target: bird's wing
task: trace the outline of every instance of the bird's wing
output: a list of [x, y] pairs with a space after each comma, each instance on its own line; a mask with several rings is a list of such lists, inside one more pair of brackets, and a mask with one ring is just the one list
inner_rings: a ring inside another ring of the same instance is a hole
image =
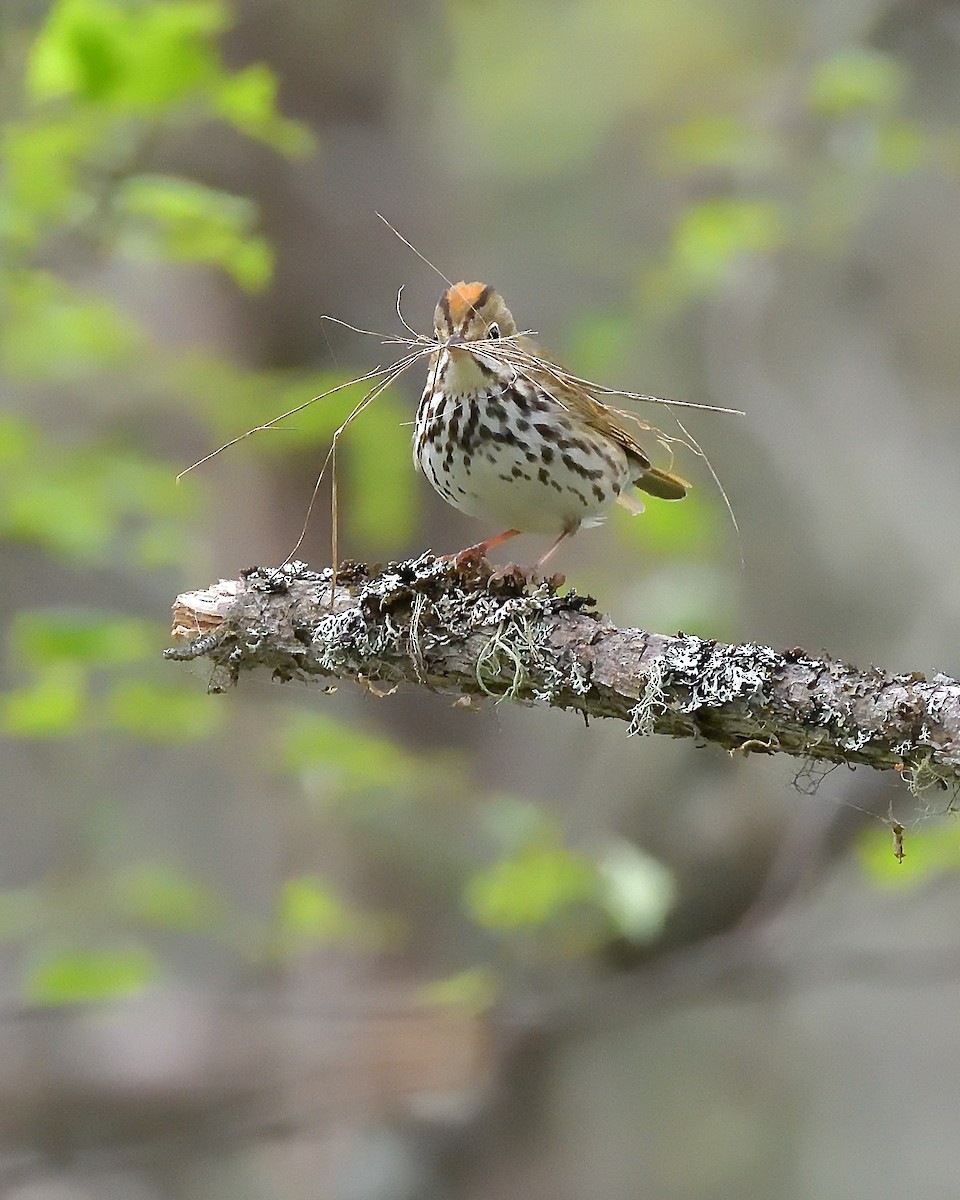
[[600, 401], [581, 383], [553, 364], [539, 349], [531, 344], [528, 348], [541, 359], [536, 374], [536, 381], [568, 411], [579, 417], [589, 426], [607, 436], [624, 450], [632, 466], [636, 467], [635, 486], [662, 499], [682, 499], [689, 485], [677, 475], [653, 467], [645, 452], [617, 412]]

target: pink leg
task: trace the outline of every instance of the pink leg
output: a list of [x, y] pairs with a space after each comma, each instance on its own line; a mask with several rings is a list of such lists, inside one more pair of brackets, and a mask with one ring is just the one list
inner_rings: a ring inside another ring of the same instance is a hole
[[554, 554], [563, 542], [577, 532], [578, 526], [564, 530], [561, 534], [548, 549], [535, 565], [534, 570], [539, 571]]
[[454, 554], [441, 556], [444, 561], [451, 561], [459, 565], [472, 559], [480, 560], [487, 556], [488, 551], [518, 535], [521, 531], [509, 529], [502, 533]]

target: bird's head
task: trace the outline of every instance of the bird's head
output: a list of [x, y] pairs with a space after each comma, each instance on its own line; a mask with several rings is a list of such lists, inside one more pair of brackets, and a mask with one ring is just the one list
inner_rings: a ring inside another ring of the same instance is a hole
[[434, 325], [437, 341], [451, 349], [463, 343], [494, 340], [515, 335], [518, 327], [499, 293], [489, 286], [479, 282], [461, 282], [452, 286], [442, 295], [435, 311]]

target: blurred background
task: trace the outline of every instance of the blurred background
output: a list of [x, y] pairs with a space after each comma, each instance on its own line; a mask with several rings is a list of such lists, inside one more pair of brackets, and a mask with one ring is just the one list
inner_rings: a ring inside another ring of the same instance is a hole
[[[206, 696], [206, 672], [163, 662], [173, 596], [284, 558], [295, 543], [330, 433], [362, 392], [351, 388], [242, 443], [175, 484], [176, 472], [243, 431], [391, 358], [396, 350], [320, 317], [397, 334], [396, 292], [410, 324], [427, 333], [443, 280], [376, 218], [381, 212], [449, 279], [485, 280], [572, 369], [610, 385], [745, 410], [745, 417], [684, 414], [730, 497], [740, 536], [702, 459], [678, 448], [675, 468], [696, 486], [686, 502], [612, 520], [563, 547], [556, 566], [619, 624], [804, 648], [906, 671], [960, 673], [960, 409], [960, 6], [952, 0], [524, 0], [57, 0], [6, 0], [0, 13], [0, 591], [4, 630], [0, 778], [0, 1189], [15, 1200], [254, 1197], [395, 1200], [504, 1197], [952, 1197], [958, 1193], [954, 1113], [960, 1098], [960, 839], [946, 792], [909, 793], [901, 779], [627, 736], [623, 726], [503, 703], [467, 711], [412, 688], [384, 697], [343, 684], [332, 695], [250, 676], [230, 695]], [[410, 425], [425, 372], [419, 365], [347, 430], [340, 465], [340, 552], [370, 562], [458, 549], [494, 532], [446, 507], [410, 465]], [[320, 498], [300, 554], [318, 568], [329, 564], [329, 505]], [[544, 546], [526, 537], [501, 556], [532, 562]], [[906, 826], [905, 861], [894, 861], [891, 820]], [[640, 412], [675, 437], [667, 411]]]

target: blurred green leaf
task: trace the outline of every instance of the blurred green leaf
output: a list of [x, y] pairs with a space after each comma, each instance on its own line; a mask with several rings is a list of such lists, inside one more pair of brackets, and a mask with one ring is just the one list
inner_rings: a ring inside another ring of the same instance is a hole
[[344, 439], [346, 478], [339, 488], [342, 515], [350, 536], [360, 539], [373, 552], [394, 549], [412, 536], [415, 520], [417, 477], [411, 466], [411, 429], [401, 424], [412, 416], [398, 397], [383, 395], [359, 417]]
[[960, 829], [955, 818], [951, 817], [941, 824], [928, 824], [913, 827], [905, 831], [903, 841], [904, 858], [898, 861], [894, 853], [895, 845], [892, 830], [881, 823], [868, 827], [859, 838], [858, 848], [861, 865], [870, 878], [880, 885], [890, 887], [915, 887], [935, 873], [960, 869]]
[[25, 738], [39, 738], [58, 737], [79, 731], [84, 723], [87, 701], [85, 672], [75, 662], [58, 662], [46, 667], [31, 684], [7, 693], [0, 698], [0, 728], [9, 735]]
[[287, 722], [280, 735], [282, 764], [288, 770], [318, 773], [328, 777], [331, 786], [343, 789], [385, 788], [403, 786], [420, 777], [417, 759], [396, 742], [360, 731], [355, 725], [322, 715], [301, 713]]
[[710, 293], [723, 283], [729, 270], [742, 254], [770, 254], [784, 243], [786, 236], [786, 220], [782, 209], [772, 201], [722, 198], [687, 206], [674, 226], [671, 255], [668, 261], [650, 271], [645, 281], [645, 302], [662, 314], [671, 312], [692, 297]]
[[664, 158], [670, 169], [684, 169], [708, 167], [757, 168], [769, 164], [776, 156], [776, 149], [765, 130], [749, 128], [741, 118], [719, 113], [699, 114], [667, 129], [664, 140], [665, 146]]
[[141, 568], [151, 570], [179, 565], [183, 562], [188, 540], [188, 532], [180, 521], [155, 521], [136, 538], [135, 546], [131, 555], [132, 561]]
[[540, 842], [527, 845], [511, 858], [501, 860], [476, 873], [468, 880], [465, 891], [466, 904], [472, 919], [481, 926], [499, 929], [543, 926], [565, 910], [598, 897], [598, 878], [596, 869], [590, 861], [564, 847]]
[[36, 458], [40, 441], [40, 436], [34, 425], [25, 418], [11, 413], [0, 412], [0, 469], [5, 470], [29, 464]]
[[59, 219], [69, 223], [90, 211], [90, 201], [77, 186], [77, 170], [79, 162], [92, 153], [102, 132], [97, 121], [80, 118], [74, 114], [69, 119], [10, 123], [0, 130], [0, 157], [5, 165], [0, 191], [0, 237], [13, 243], [29, 246], [36, 242], [46, 226]]
[[210, 39], [229, 25], [228, 9], [216, 0], [168, 0], [162, 3], [131, 3], [126, 0], [57, 0], [32, 48], [27, 77], [29, 93], [39, 101], [68, 95], [83, 101], [116, 107], [126, 112], [152, 113], [164, 109], [219, 74], [219, 62]]
[[248, 198], [232, 195], [177, 176], [138, 175], [119, 184], [114, 200], [115, 210], [124, 218], [119, 243], [127, 253], [177, 261], [206, 263], [224, 269], [246, 290], [257, 291], [268, 283], [272, 272], [272, 253], [266, 241], [252, 233], [257, 219], [256, 207]]
[[88, 372], [99, 371], [129, 359], [140, 344], [140, 332], [112, 303], [79, 291], [47, 272], [36, 270], [9, 274], [5, 280], [5, 316], [0, 328], [0, 369], [14, 378], [71, 379]]
[[580, 376], [602, 382], [626, 357], [636, 338], [635, 323], [632, 315], [619, 311], [590, 313], [579, 320], [568, 339], [567, 361], [576, 365], [576, 371]]
[[128, 948], [83, 950], [75, 949], [57, 952], [35, 964], [28, 972], [24, 984], [25, 1001], [33, 1004], [51, 1006], [102, 1001], [135, 995], [143, 991], [159, 977], [159, 967], [155, 958], [147, 949], [138, 946]]
[[80, 557], [96, 556], [105, 550], [116, 530], [116, 516], [93, 490], [87, 491], [60, 475], [55, 469], [51, 475], [39, 470], [20, 480], [15, 488], [9, 488], [4, 504], [0, 504], [0, 533], [12, 538], [37, 542], [62, 554]]
[[559, 833], [556, 818], [536, 802], [508, 795], [500, 795], [492, 798], [484, 805], [479, 815], [482, 830], [495, 844], [498, 848], [509, 854], [522, 847], [541, 842], [548, 842], [558, 839]]
[[118, 905], [127, 917], [147, 925], [184, 932], [202, 930], [216, 924], [222, 917], [223, 905], [210, 890], [197, 884], [182, 872], [163, 864], [150, 862], [134, 865], [122, 873], [115, 886]]
[[216, 88], [214, 99], [215, 110], [222, 118], [246, 135], [264, 141], [287, 156], [304, 156], [315, 149], [315, 140], [308, 127], [299, 122], [283, 118], [276, 113], [277, 80], [272, 71], [263, 64], [254, 64], [223, 79]]
[[841, 51], [817, 65], [811, 76], [808, 89], [808, 103], [813, 111], [823, 116], [838, 117], [856, 111], [892, 106], [900, 100], [905, 86], [905, 74], [902, 67], [892, 58], [878, 51], [856, 48]]
[[30, 665], [42, 668], [60, 662], [85, 663], [95, 667], [141, 662], [159, 649], [158, 630], [153, 622], [128, 617], [81, 610], [49, 609], [22, 611], [15, 615], [9, 636], [11, 654]]
[[[193, 353], [184, 355], [172, 366], [170, 384], [194, 413], [198, 411], [210, 422], [215, 445], [198, 447], [198, 455], [216, 447], [216, 442], [226, 442], [296, 409], [301, 409], [270, 429], [260, 430], [245, 444], [263, 456], [273, 453], [289, 454], [292, 447], [317, 447], [319, 468], [329, 444], [330, 437], [368, 390], [365, 384], [352, 384], [350, 372], [243, 371], [231, 364], [205, 355]], [[356, 429], [362, 428], [362, 417]]]
[[895, 174], [904, 174], [917, 170], [931, 155], [931, 140], [917, 123], [904, 120], [897, 120], [880, 125], [876, 131], [876, 157], [878, 165], [883, 169]]
[[133, 679], [119, 681], [110, 691], [105, 706], [109, 726], [147, 740], [159, 742], [202, 740], [222, 724], [224, 713], [206, 694], [186, 685], [165, 684]]
[[136, 116], [152, 118], [219, 116], [244, 134], [264, 141], [286, 155], [301, 155], [313, 149], [314, 141], [306, 125], [280, 116], [276, 109], [277, 80], [265, 64], [253, 64], [233, 73], [223, 68], [216, 39], [233, 23], [229, 6], [219, 0], [166, 0], [150, 3], [132, 3], [128, 0], [58, 0], [33, 46], [27, 72], [28, 93], [39, 102], [65, 97], [125, 117]]
[[332, 944], [348, 944], [354, 950], [377, 952], [397, 946], [403, 932], [402, 923], [395, 916], [388, 914], [371, 914], [358, 911], [338, 896], [330, 885], [318, 875], [304, 875], [286, 879], [279, 894], [276, 921], [277, 948], [282, 952], [296, 952]]
[[602, 902], [618, 933], [628, 940], [642, 944], [651, 942], [661, 934], [665, 922], [676, 901], [677, 887], [673, 873], [661, 862], [629, 842], [622, 840], [610, 845], [598, 863], [602, 882]]
[[[271, 412], [266, 412], [263, 405], [264, 396], [261, 392], [258, 404], [259, 420], [268, 420], [301, 406], [316, 397], [316, 401], [308, 404], [258, 441], [258, 449], [262, 452], [288, 453], [291, 446], [315, 446], [318, 452], [318, 466], [328, 449], [331, 436], [346, 419], [367, 391], [368, 383], [352, 384], [350, 371], [319, 374], [291, 379], [275, 378], [270, 394]], [[363, 413], [343, 436], [348, 440], [361, 431], [367, 414]]]
[[782, 242], [784, 234], [783, 216], [779, 207], [771, 201], [738, 199], [716, 199], [689, 206], [682, 214], [674, 231], [674, 253], [679, 267], [692, 282], [710, 285], [719, 281], [732, 261], [743, 252], [767, 253], [777, 248]]
[[278, 921], [281, 934], [309, 939], [316, 942], [333, 942], [348, 936], [353, 923], [348, 909], [320, 877], [312, 875], [292, 878], [285, 881], [280, 895]]
[[476, 967], [425, 985], [420, 990], [420, 994], [427, 1002], [445, 1006], [460, 1008], [479, 1015], [489, 1011], [503, 988], [498, 974], [489, 968]]
[[[693, 489], [682, 502], [660, 502], [654, 499], [649, 501], [644, 512], [636, 517], [623, 511], [617, 514], [614, 526], [618, 535], [628, 542], [665, 555], [699, 555], [724, 544], [724, 519], [729, 520], [728, 515], [718, 502], [711, 502], [701, 489]], [[731, 527], [729, 541], [735, 544], [736, 532]]]
[[82, 558], [99, 557], [128, 525], [130, 516], [152, 524], [152, 518], [169, 531], [171, 518], [184, 516], [194, 509], [196, 492], [193, 484], [177, 486], [173, 466], [143, 459], [134, 453], [127, 455], [87, 449], [74, 450], [37, 442], [22, 460], [0, 477], [0, 535], [37, 542], [61, 554]]

